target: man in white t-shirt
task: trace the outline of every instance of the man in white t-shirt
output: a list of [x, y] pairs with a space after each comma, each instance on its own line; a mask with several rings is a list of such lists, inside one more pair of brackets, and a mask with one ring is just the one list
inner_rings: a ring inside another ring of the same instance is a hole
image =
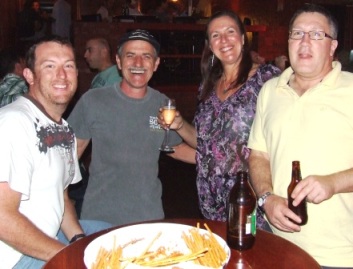
[[77, 71], [73, 47], [67, 40], [58, 37], [39, 42], [30, 48], [27, 55], [24, 76], [29, 86], [29, 94], [20, 97], [14, 102], [0, 109], [0, 210], [1, 214], [0, 223], [0, 268], [41, 268], [44, 263], [51, 258], [68, 243], [72, 243], [88, 234], [110, 227], [109, 223], [94, 221], [78, 221], [74, 207], [68, 196], [67, 188], [71, 183], [75, 183], [81, 180], [76, 151], [76, 138], [71, 128], [62, 116], [74, 94], [77, 86]]

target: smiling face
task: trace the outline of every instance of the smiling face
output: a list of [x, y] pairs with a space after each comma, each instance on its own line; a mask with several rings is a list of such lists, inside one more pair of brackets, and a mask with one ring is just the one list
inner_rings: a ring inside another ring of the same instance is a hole
[[122, 82], [121, 87], [124, 91], [127, 90], [139, 90], [146, 91], [148, 83], [151, 78], [153, 74], [157, 69], [160, 61], [159, 57], [157, 57], [156, 52], [154, 48], [149, 42], [138, 40], [132, 40], [126, 42], [121, 49], [121, 51], [116, 58], [117, 63], [118, 67], [122, 72], [123, 79]]
[[35, 54], [34, 72], [27, 68], [24, 71], [24, 75], [30, 87], [29, 94], [40, 103], [52, 118], [57, 119], [59, 113], [64, 111], [75, 93], [77, 86], [77, 76], [78, 74], [76, 66], [74, 53], [71, 47], [54, 42], [46, 42], [37, 46]]
[[[337, 40], [333, 40], [330, 38], [326, 37], [322, 40], [311, 40], [306, 33], [302, 39], [298, 40], [288, 39], [289, 47], [289, 56], [291, 65], [296, 75], [312, 79], [324, 77], [332, 68], [333, 56], [338, 44]], [[293, 23], [292, 30], [300, 30], [307, 32], [315, 30], [322, 31], [332, 36], [329, 23], [325, 16], [316, 12], [305, 12], [298, 16]]]
[[228, 64], [239, 64], [241, 60], [242, 56], [242, 48], [244, 44], [244, 37], [241, 33], [235, 21], [231, 17], [227, 16], [223, 16], [214, 19], [208, 26], [208, 34], [209, 46], [212, 51], [215, 55], [222, 63], [223, 65]]

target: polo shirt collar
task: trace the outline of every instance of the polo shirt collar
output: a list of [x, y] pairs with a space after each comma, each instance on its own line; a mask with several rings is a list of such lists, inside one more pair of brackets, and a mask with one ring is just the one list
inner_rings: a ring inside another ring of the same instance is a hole
[[[336, 61], [332, 61], [332, 67], [333, 69], [323, 78], [321, 82], [320, 82], [322, 86], [333, 89], [336, 82], [341, 72], [342, 67], [340, 62]], [[283, 71], [279, 78], [278, 83], [277, 85], [278, 89], [283, 89], [288, 90], [289, 86], [288, 87], [288, 82], [291, 76], [294, 72], [292, 68], [290, 67]]]

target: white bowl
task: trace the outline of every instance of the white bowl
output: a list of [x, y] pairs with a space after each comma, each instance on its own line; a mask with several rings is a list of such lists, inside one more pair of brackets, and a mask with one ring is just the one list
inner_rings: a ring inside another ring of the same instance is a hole
[[[168, 223], [153, 223], [149, 224], [139, 224], [125, 227], [114, 230], [95, 239], [87, 246], [84, 252], [84, 262], [87, 268], [91, 269], [94, 262], [96, 261], [97, 255], [101, 247], [110, 250], [114, 247], [114, 241], [117, 246], [123, 246], [134, 240], [138, 241], [134, 244], [130, 244], [123, 249], [123, 258], [137, 256], [143, 252], [157, 236], [161, 232], [160, 236], [153, 244], [150, 249], [152, 251], [158, 249], [158, 247], [163, 246], [172, 251], [179, 251], [183, 253], [188, 253], [190, 252], [182, 238], [182, 233], [189, 235], [189, 231], [195, 227], [187, 225]], [[159, 267], [165, 269], [179, 268], [186, 269], [205, 269], [211, 267], [201, 266], [196, 264], [192, 261], [188, 261], [182, 263]], [[213, 235], [226, 252], [227, 258], [219, 269], [223, 268], [228, 263], [230, 256], [230, 249], [225, 241], [214, 232]], [[145, 269], [149, 267], [129, 263], [125, 268], [128, 269]], [[199, 234], [208, 234], [209, 231], [199, 228]]]

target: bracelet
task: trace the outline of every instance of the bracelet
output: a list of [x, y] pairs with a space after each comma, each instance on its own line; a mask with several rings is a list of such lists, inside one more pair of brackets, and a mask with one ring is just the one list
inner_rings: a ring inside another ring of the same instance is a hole
[[184, 121], [183, 120], [181, 124], [176, 130], [176, 131], [180, 130], [183, 126], [184, 125]]
[[81, 238], [85, 237], [86, 235], [82, 233], [81, 234], [77, 234], [73, 236], [69, 242], [70, 244], [76, 241]]

